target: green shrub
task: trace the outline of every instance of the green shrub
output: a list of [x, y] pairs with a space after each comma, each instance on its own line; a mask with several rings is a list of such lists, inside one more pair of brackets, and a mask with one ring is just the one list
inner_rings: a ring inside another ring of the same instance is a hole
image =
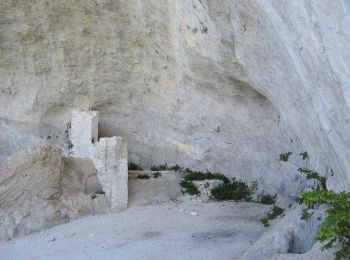
[[265, 194], [261, 195], [261, 196], [258, 201], [259, 203], [267, 205], [271, 205], [275, 203], [276, 202], [277, 194], [273, 196], [268, 194]]
[[192, 181], [182, 180], [180, 184], [185, 190], [185, 192], [189, 193], [191, 195], [196, 195], [200, 193], [200, 192], [197, 187], [196, 187]]
[[285, 210], [275, 205], [273, 205], [272, 210], [268, 213], [266, 217], [260, 220], [262, 224], [266, 227], [270, 226], [269, 221], [270, 220], [276, 219], [279, 215], [280, 216], [284, 211]]
[[260, 221], [265, 227], [269, 227], [270, 226], [269, 221], [269, 220], [267, 217], [260, 220]]
[[336, 260], [341, 259], [348, 259], [350, 256], [350, 193], [346, 192], [336, 193], [330, 191], [322, 190], [316, 190], [318, 191], [302, 192], [300, 195], [300, 202], [308, 207], [316, 205], [325, 203], [330, 207], [327, 211], [327, 216], [321, 225], [317, 233], [317, 240], [321, 242], [327, 242], [322, 249], [328, 249], [333, 247], [337, 244], [339, 244], [341, 249], [336, 252]]
[[310, 213], [307, 208], [305, 208], [302, 210], [301, 219], [303, 220], [307, 220], [311, 217], [313, 213]]
[[[212, 173], [208, 171], [205, 173], [201, 171], [193, 171], [188, 168], [187, 167], [184, 171], [186, 174], [183, 178], [182, 183], [181, 181], [181, 186], [185, 188], [186, 192], [192, 195], [198, 194], [200, 193], [198, 189], [193, 182], [194, 181], [212, 180], [216, 179], [217, 180], [221, 180], [225, 183], [229, 183], [230, 181], [227, 177], [220, 173]], [[177, 165], [175, 165], [173, 169], [175, 170], [179, 169], [183, 171], [183, 169], [184, 168]]]
[[153, 165], [151, 166], [151, 170], [154, 171], [165, 171], [170, 169], [167, 164], [166, 162], [165, 164], [157, 166]]
[[199, 171], [192, 171], [187, 168], [186, 171], [187, 174], [185, 175], [184, 179], [188, 181], [197, 181], [208, 180], [212, 180], [216, 179], [217, 180], [221, 180], [225, 183], [227, 183], [231, 181], [224, 175], [220, 173], [212, 173], [208, 171], [206, 173]]
[[313, 179], [318, 181], [319, 182], [321, 186], [317, 185], [316, 191], [321, 189], [326, 190], [326, 184], [327, 178], [323, 176], [320, 176], [318, 172], [305, 168], [298, 168], [298, 170], [301, 174], [302, 173], [306, 174], [307, 179], [309, 180]]
[[[311, 180], [312, 179], [317, 181], [316, 188], [315, 186], [311, 187], [313, 191], [301, 192], [299, 195], [299, 203], [308, 207], [308, 208], [317, 206], [321, 204], [326, 204], [330, 207], [327, 211], [327, 216], [321, 225], [321, 226], [317, 232], [317, 240], [321, 242], [326, 242], [322, 249], [328, 249], [339, 245], [340, 249], [335, 254], [337, 260], [350, 258], [350, 193], [346, 192], [336, 193], [328, 190], [326, 185], [327, 179], [325, 176], [321, 176], [318, 172], [311, 170], [306, 167], [298, 167], [298, 172], [306, 174], [307, 179]], [[280, 155], [280, 161], [289, 162], [289, 158], [292, 154], [291, 152]], [[301, 216], [302, 219], [308, 219], [311, 215], [306, 208], [304, 209]], [[299, 154], [303, 160], [307, 160], [309, 157], [307, 152]], [[297, 165], [295, 163], [291, 162], [293, 165]]]
[[140, 174], [136, 177], [139, 179], [150, 179], [150, 176], [147, 174]]
[[128, 170], [136, 170], [143, 171], [143, 168], [140, 166], [136, 164], [131, 162], [131, 163], [128, 164]]
[[236, 201], [240, 200], [251, 201], [252, 190], [251, 189], [247, 184], [241, 181], [237, 181], [234, 177], [231, 182], [226, 182], [211, 190], [212, 195], [215, 199], [220, 200], [236, 200]]
[[157, 178], [161, 176], [161, 173], [158, 171], [152, 175], [154, 176], [152, 177]]
[[169, 170], [178, 171], [183, 170], [183, 167], [182, 167], [177, 164], [170, 167], [169, 167], [167, 163], [157, 166], [155, 165], [152, 165], [150, 169], [153, 171], [165, 171]]
[[170, 166], [170, 170], [179, 171], [183, 169], [183, 167], [182, 167], [177, 164], [175, 165], [171, 167]]
[[250, 187], [246, 184], [233, 178], [231, 182], [224, 174], [218, 173], [212, 173], [208, 171], [207, 172], [197, 171], [193, 171], [187, 168], [183, 171], [187, 174], [183, 177], [183, 181], [181, 183], [182, 186], [188, 188], [187, 190], [190, 190], [192, 194], [199, 194], [197, 187], [193, 183], [193, 181], [214, 180], [222, 180], [224, 183], [215, 188], [211, 190], [212, 195], [215, 199], [220, 200], [243, 200], [250, 201], [253, 191], [256, 187], [253, 185]]

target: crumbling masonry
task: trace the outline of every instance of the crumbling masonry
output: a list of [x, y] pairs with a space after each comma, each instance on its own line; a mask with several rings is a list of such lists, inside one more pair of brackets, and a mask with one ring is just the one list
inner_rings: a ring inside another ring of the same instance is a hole
[[98, 112], [94, 111], [90, 111], [88, 112], [73, 112], [71, 126], [72, 157], [91, 159], [95, 165], [99, 182], [110, 203], [110, 208], [112, 212], [118, 211], [127, 208], [128, 200], [128, 177], [127, 154], [127, 143], [120, 137], [102, 138], [98, 139]]

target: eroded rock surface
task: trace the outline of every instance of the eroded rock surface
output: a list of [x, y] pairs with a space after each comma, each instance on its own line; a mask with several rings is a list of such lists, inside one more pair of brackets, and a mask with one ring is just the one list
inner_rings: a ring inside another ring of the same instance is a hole
[[[73, 110], [95, 110], [100, 112], [100, 137], [122, 136], [128, 144], [130, 155], [138, 159], [137, 163], [146, 168], [153, 164], [178, 163], [188, 167], [220, 171], [228, 176], [257, 181], [262, 188], [272, 194], [276, 193], [297, 194], [305, 185], [305, 178], [275, 161], [279, 153], [289, 151], [308, 151], [312, 159], [311, 166], [323, 172], [334, 170], [335, 175], [328, 180], [328, 187], [337, 191], [350, 189], [350, 62], [349, 58], [350, 26], [350, 3], [346, 0], [299, 0], [295, 1], [257, 0], [188, 1], [158, 0], [139, 1], [135, 0], [63, 0], [59, 1], [39, 0], [1, 0], [0, 6], [0, 162], [21, 148], [49, 142], [66, 150], [69, 145], [66, 130]], [[24, 184], [13, 180], [11, 176], [19, 176], [37, 166], [36, 161], [24, 156], [10, 160], [23, 160], [23, 171], [11, 170], [2, 172], [0, 178], [9, 182], [2, 184], [1, 205], [9, 207], [2, 198], [17, 199], [23, 204], [33, 203], [53, 216], [48, 222], [58, 222], [56, 208], [49, 203], [57, 195], [58, 169], [50, 171], [46, 183], [38, 184], [44, 197], [36, 196], [31, 185], [28, 193]], [[23, 219], [28, 219], [28, 208], [9, 210], [17, 213], [3, 219], [9, 222], [8, 227], [15, 226]], [[41, 227], [41, 219], [37, 225], [22, 224], [29, 230]], [[22, 189], [11, 191], [10, 186], [20, 184]], [[50, 157], [57, 166], [61, 167], [60, 159]], [[16, 232], [13, 227], [8, 234]]]
[[[281, 152], [305, 149], [288, 124], [289, 119], [281, 116], [280, 107], [258, 91], [246, 71], [244, 59], [236, 54], [242, 35], [234, 31], [236, 27], [242, 27], [241, 22], [234, 20], [253, 11], [248, 7], [240, 13], [233, 16], [240, 1], [178, 1], [158, 0], [142, 1], [132, 0], [72, 1], [68, 0], [56, 1], [39, 0], [31, 1], [6, 0], [0, 2], [0, 58], [0, 101], [3, 105], [0, 111], [1, 158], [5, 158], [17, 150], [34, 144], [46, 142], [67, 148], [66, 128], [73, 110], [94, 110], [100, 112], [100, 137], [121, 136], [127, 141], [129, 152], [139, 159], [138, 163], [146, 169], [152, 164], [177, 163], [190, 167], [220, 171], [229, 176], [250, 180], [258, 179], [260, 184], [274, 192], [297, 193], [303, 180], [289, 173], [287, 168], [281, 171], [276, 159]], [[268, 22], [261, 18], [261, 23]]]
[[245, 260], [252, 260], [259, 259], [263, 260], [276, 259], [315, 259], [333, 259], [334, 250], [327, 250], [324, 252], [321, 251], [321, 245], [315, 241], [316, 232], [325, 216], [325, 209], [321, 208], [313, 211], [313, 213], [309, 219], [301, 219], [301, 207], [298, 206], [288, 212], [284, 218], [274, 221], [272, 227], [267, 230], [258, 241], [257, 241], [244, 253], [240, 259]]
[[35, 148], [20, 151], [9, 158], [0, 172], [0, 240], [7, 240], [15, 236], [19, 236], [27, 234], [60, 224], [65, 223], [83, 216], [89, 214], [106, 212], [109, 207], [107, 200], [104, 195], [96, 195], [96, 199], [92, 199], [92, 194], [98, 191], [100, 188], [97, 182], [96, 170], [91, 162], [84, 160], [70, 158], [66, 159], [62, 158], [60, 149], [55, 148], [48, 146], [40, 146]]
[[329, 182], [330, 187], [339, 190], [348, 188], [350, 147], [349, 138], [349, 61], [347, 55], [349, 48], [350, 4], [345, 0], [290, 1], [228, 0], [221, 1], [121, 0], [83, 1], [5, 0], [0, 2], [0, 99], [2, 106], [0, 110], [1, 149], [0, 158], [4, 159], [18, 149], [47, 141], [62, 147], [66, 146], [65, 126], [69, 121], [72, 110], [96, 110], [101, 112], [100, 136], [121, 136], [127, 140], [130, 152], [139, 158], [139, 163], [146, 168], [153, 164], [169, 162], [221, 171], [230, 176], [247, 179], [260, 179], [259, 183], [273, 192], [295, 193], [302, 181], [276, 163], [277, 154], [290, 150], [309, 151], [315, 167], [319, 170], [333, 168], [337, 174]]

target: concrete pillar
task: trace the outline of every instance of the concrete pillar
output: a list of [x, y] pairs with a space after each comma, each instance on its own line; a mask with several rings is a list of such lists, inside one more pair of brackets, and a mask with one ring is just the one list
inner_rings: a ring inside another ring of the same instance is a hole
[[88, 112], [73, 112], [71, 127], [71, 141], [73, 145], [72, 152], [73, 157], [90, 159], [94, 162], [97, 172], [98, 179], [110, 203], [110, 209], [115, 212], [127, 208], [128, 202], [128, 186], [127, 145], [125, 141], [120, 137], [102, 138], [98, 141], [98, 114], [95, 110]]
[[100, 182], [105, 191], [107, 196], [111, 203], [111, 211], [118, 211], [127, 208], [128, 196], [128, 181], [127, 148], [126, 144], [121, 137], [113, 137], [111, 138], [101, 138], [97, 144], [96, 149], [95, 159], [98, 177]]
[[79, 112], [75, 111], [72, 115], [71, 128], [71, 141], [73, 145], [72, 150], [73, 154], [77, 157], [88, 158], [93, 154], [94, 146], [93, 144], [98, 141], [98, 113], [95, 111], [83, 112]]

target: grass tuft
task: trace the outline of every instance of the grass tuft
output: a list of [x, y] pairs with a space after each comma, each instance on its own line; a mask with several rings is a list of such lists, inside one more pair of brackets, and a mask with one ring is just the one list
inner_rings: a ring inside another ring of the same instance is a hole
[[131, 162], [131, 163], [128, 164], [128, 170], [134, 170], [137, 171], [135, 170], [143, 171], [144, 169], [140, 166], [136, 164]]
[[213, 197], [218, 200], [236, 200], [236, 201], [240, 200], [251, 201], [252, 189], [245, 183], [241, 181], [239, 181], [234, 178], [233, 177], [232, 182], [228, 182], [224, 183], [213, 189], [211, 191]]
[[187, 168], [185, 171], [187, 173], [184, 178], [185, 180], [190, 181], [197, 181], [208, 180], [212, 180], [216, 179], [217, 180], [221, 180], [225, 183], [229, 183], [230, 181], [226, 176], [220, 173], [212, 173], [208, 171], [206, 173], [199, 171], [193, 171]]
[[160, 177], [162, 174], [158, 171], [152, 175], [154, 176], [152, 177], [156, 178]]
[[189, 193], [191, 195], [196, 195], [200, 193], [200, 192], [193, 182], [192, 181], [182, 180], [180, 184], [185, 190], [185, 192]]
[[270, 220], [276, 219], [279, 215], [280, 216], [284, 211], [285, 210], [275, 205], [273, 205], [272, 210], [268, 213], [266, 217], [260, 220], [260, 221], [265, 227], [269, 227], [270, 226], [269, 221]]
[[277, 196], [277, 194], [273, 196], [268, 194], [263, 194], [259, 199], [259, 201], [258, 202], [262, 204], [269, 205], [275, 204]]
[[150, 176], [147, 174], [140, 174], [136, 177], [139, 179], [150, 179]]

